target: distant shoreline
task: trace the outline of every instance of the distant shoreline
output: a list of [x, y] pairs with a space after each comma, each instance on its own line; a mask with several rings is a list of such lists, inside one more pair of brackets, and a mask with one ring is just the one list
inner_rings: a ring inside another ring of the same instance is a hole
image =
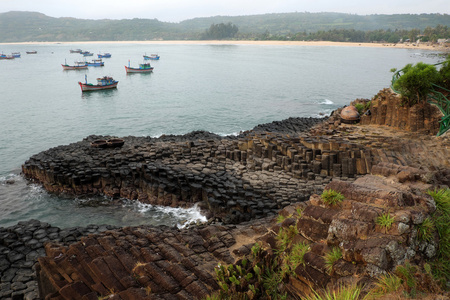
[[321, 41], [263, 41], [229, 40], [174, 40], [172, 41], [169, 40], [165, 41], [84, 41], [62, 42], [26, 42], [4, 43], [0, 43], [4, 45], [34, 45], [65, 44], [99, 44], [103, 43], [126, 44], [184, 44], [199, 44], [199, 45], [203, 44], [207, 45], [211, 44], [218, 45], [280, 45], [303, 46], [328, 46], [351, 47], [368, 47], [410, 49], [432, 50], [449, 52], [450, 48], [438, 45], [418, 44], [409, 44], [369, 43], [339, 42]]

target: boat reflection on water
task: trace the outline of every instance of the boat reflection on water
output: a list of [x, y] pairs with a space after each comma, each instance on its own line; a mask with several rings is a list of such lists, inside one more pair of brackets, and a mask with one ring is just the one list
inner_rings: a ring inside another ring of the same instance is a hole
[[81, 93], [81, 99], [87, 99], [85, 100], [96, 99], [102, 99], [111, 98], [119, 91], [116, 89], [107, 89], [105, 90], [99, 90], [94, 93], [89, 93], [91, 92], [85, 93]]

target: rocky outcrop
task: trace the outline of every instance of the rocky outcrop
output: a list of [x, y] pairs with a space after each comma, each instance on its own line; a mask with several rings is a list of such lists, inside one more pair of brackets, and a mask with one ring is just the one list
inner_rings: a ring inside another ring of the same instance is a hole
[[[109, 137], [92, 136], [80, 142], [47, 150], [30, 158], [23, 166], [23, 175], [42, 183], [48, 191], [76, 194], [104, 194], [108, 196], [135, 199], [146, 203], [169, 206], [186, 207], [198, 202], [215, 217], [226, 223], [235, 223], [263, 217], [273, 214], [279, 209], [294, 202], [306, 200], [311, 193], [320, 191], [331, 179], [331, 174], [344, 180], [367, 172], [353, 155], [351, 146], [342, 145], [342, 150], [338, 153], [322, 153], [322, 149], [330, 149], [330, 145], [322, 145], [312, 139], [291, 138], [284, 133], [307, 128], [315, 123], [305, 119], [303, 123], [289, 119], [286, 124], [287, 128], [283, 133], [270, 132], [259, 133], [260, 128], [254, 133], [243, 133], [240, 138], [208, 139], [196, 139], [185, 141], [181, 138], [169, 137], [165, 136], [159, 139], [124, 137], [125, 145], [120, 148], [102, 148], [91, 147], [90, 143], [97, 139], [108, 139]], [[265, 128], [269, 130], [279, 128], [279, 124], [271, 124]], [[201, 138], [209, 135], [202, 133]]]
[[[312, 195], [309, 201], [295, 207], [302, 210], [301, 217], [291, 208], [286, 208], [280, 213], [291, 218], [284, 221], [281, 225], [296, 224], [298, 236], [294, 237], [293, 241], [307, 241], [310, 250], [304, 255], [304, 263], [296, 266], [294, 275], [289, 278], [287, 290], [296, 296], [306, 296], [311, 289], [332, 288], [344, 283], [348, 284], [355, 283], [359, 284], [369, 282], [379, 275], [394, 271], [395, 267], [408, 261], [421, 265], [426, 260], [432, 259], [437, 253], [437, 236], [429, 240], [419, 239], [418, 229], [428, 216], [435, 211], [435, 204], [433, 199], [424, 192], [432, 186], [419, 182], [400, 183], [392, 176], [387, 178], [379, 175], [367, 175], [352, 182], [344, 182], [334, 179], [325, 189], [332, 189], [343, 194], [345, 198], [341, 204], [332, 206], [325, 203], [319, 195]], [[342, 256], [330, 265], [325, 255], [333, 249], [338, 249]], [[382, 215], [389, 216], [393, 222], [391, 226], [385, 227], [376, 220]], [[267, 242], [266, 247], [273, 248], [273, 244]], [[270, 241], [270, 236], [262, 239]], [[278, 231], [280, 226], [272, 229]]]
[[[46, 244], [46, 256], [40, 258], [37, 269], [40, 295], [49, 299], [96, 299], [101, 296], [116, 299], [201, 299], [219, 289], [214, 270], [220, 264], [232, 264], [248, 254], [255, 240], [271, 253], [276, 253], [279, 246], [276, 236], [280, 229], [295, 226], [298, 233], [292, 241], [309, 243], [309, 250], [304, 256], [303, 262], [294, 267], [294, 272], [285, 281], [286, 290], [293, 297], [305, 296], [311, 288], [318, 289], [353, 282], [369, 282], [378, 275], [389, 272], [407, 260], [419, 264], [436, 256], [437, 238], [429, 240], [420, 240], [416, 230], [435, 209], [435, 202], [424, 192], [432, 186], [420, 181], [399, 182], [395, 176], [367, 175], [350, 182], [334, 180], [327, 185], [326, 189], [333, 189], [342, 193], [346, 197], [341, 204], [333, 206], [325, 204], [319, 195], [312, 195], [308, 201], [288, 206], [279, 213], [287, 217], [280, 225], [266, 220], [233, 226], [229, 225], [206, 225], [183, 229], [143, 226], [122, 228], [82, 237], [80, 241], [67, 246], [51, 243]], [[343, 255], [330, 266], [326, 261], [325, 254], [337, 247]], [[391, 227], [384, 227], [375, 220], [386, 213], [394, 220]], [[395, 165], [383, 165], [384, 169], [395, 169]]]
[[[386, 120], [376, 125], [363, 116], [360, 124], [341, 124], [338, 111], [320, 124], [310, 119], [290, 119], [261, 126], [235, 137], [220, 137], [206, 132], [194, 132], [184, 136], [163, 136], [157, 139], [149, 138], [124, 137], [123, 147], [102, 149], [91, 147], [90, 142], [111, 137], [91, 136], [79, 142], [50, 149], [33, 156], [22, 167], [25, 177], [41, 182], [48, 191], [78, 194], [104, 194], [113, 198], [123, 197], [153, 204], [187, 207], [197, 203], [208, 213], [210, 224], [181, 230], [172, 228], [142, 226], [116, 229], [90, 235], [85, 234], [66, 243], [60, 239], [46, 244], [45, 257], [39, 258], [38, 277], [41, 296], [50, 299], [97, 299], [100, 295], [115, 299], [193, 299], [205, 296], [218, 288], [213, 279], [215, 265], [232, 263], [249, 252], [253, 241], [258, 240], [274, 251], [277, 246], [275, 235], [280, 228], [295, 225], [299, 233], [294, 239], [311, 244], [303, 263], [295, 267], [295, 276], [290, 276], [287, 290], [293, 295], [304, 295], [312, 287], [326, 287], [343, 282], [364, 281], [390, 270], [407, 259], [417, 262], [435, 256], [436, 240], [419, 241], [416, 229], [434, 209], [433, 202], [424, 192], [428, 187], [450, 187], [450, 140], [444, 137], [438, 138], [428, 134], [432, 130], [426, 118], [418, 118], [415, 126], [391, 125], [388, 109], [372, 111], [373, 120]], [[14, 255], [7, 255], [17, 245], [8, 240], [13, 229], [7, 229], [0, 244], [4, 246], [0, 255], [4, 273], [15, 267]], [[341, 205], [332, 207], [325, 205], [319, 196], [325, 187], [340, 191], [346, 198]], [[338, 247], [343, 255], [329, 270], [323, 257], [330, 249]], [[288, 219], [268, 230], [270, 222], [261, 218], [273, 216], [282, 208]], [[395, 218], [393, 226], [385, 229], [376, 223], [376, 218], [387, 213]], [[295, 216], [296, 208], [302, 208], [301, 217]], [[5, 285], [10, 295], [16, 291]]]
[[[442, 182], [450, 183], [449, 170], [450, 164], [449, 143], [447, 139], [436, 139], [432, 137], [385, 127], [341, 124], [337, 112], [332, 117], [311, 128], [314, 122], [288, 119], [283, 130], [283, 122], [269, 124], [265, 129], [276, 131], [263, 133], [261, 128], [253, 132], [247, 132], [236, 138], [222, 138], [208, 133], [194, 132], [185, 137], [165, 136], [158, 139], [129, 137], [124, 137], [125, 145], [120, 148], [96, 148], [89, 145], [93, 141], [110, 137], [91, 136], [80, 142], [47, 150], [31, 157], [22, 167], [24, 176], [42, 183], [49, 192], [76, 194], [102, 194], [112, 197], [121, 197], [138, 200], [146, 203], [169, 206], [188, 207], [198, 202], [213, 217], [226, 223], [236, 223], [272, 215], [282, 208], [293, 203], [306, 200], [312, 193], [319, 193], [332, 178], [350, 180], [372, 172], [372, 167], [380, 163], [388, 163], [419, 168], [431, 178], [440, 177]], [[309, 131], [295, 131], [309, 128]]]
[[437, 107], [426, 102], [417, 104], [411, 107], [403, 103], [401, 96], [395, 93], [390, 89], [384, 89], [377, 94], [371, 101], [369, 109], [370, 113], [364, 115], [361, 119], [361, 124], [366, 125], [384, 125], [403, 130], [425, 134], [436, 135], [439, 130], [439, 121], [443, 115]]

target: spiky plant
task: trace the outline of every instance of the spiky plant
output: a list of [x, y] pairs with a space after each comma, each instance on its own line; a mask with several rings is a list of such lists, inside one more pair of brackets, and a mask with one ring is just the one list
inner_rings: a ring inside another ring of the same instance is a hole
[[321, 198], [324, 203], [330, 206], [338, 205], [339, 204], [343, 201], [345, 197], [339, 192], [336, 191], [332, 189], [327, 189], [329, 190], [323, 190], [325, 191], [321, 194]]

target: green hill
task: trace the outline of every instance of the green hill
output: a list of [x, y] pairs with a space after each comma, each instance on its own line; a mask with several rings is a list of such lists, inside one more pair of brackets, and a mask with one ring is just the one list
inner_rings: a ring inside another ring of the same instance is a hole
[[70, 18], [53, 18], [37, 12], [16, 12], [0, 13], [0, 42], [57, 41], [91, 41], [136, 40], [191, 40], [200, 39], [202, 35], [212, 24], [231, 23], [237, 26], [242, 39], [247, 36], [268, 33], [275, 35], [287, 35], [302, 32], [308, 33], [313, 32], [340, 29], [350, 30], [354, 29], [366, 31], [375, 30], [407, 30], [416, 29], [423, 30], [427, 27], [435, 27], [439, 24], [445, 26], [450, 26], [450, 15], [444, 14], [424, 14], [416, 15], [408, 14], [386, 15], [369, 15], [365, 16], [341, 13], [287, 13], [244, 16], [219, 16], [186, 20], [178, 23], [162, 22], [156, 19], [91, 20]]

